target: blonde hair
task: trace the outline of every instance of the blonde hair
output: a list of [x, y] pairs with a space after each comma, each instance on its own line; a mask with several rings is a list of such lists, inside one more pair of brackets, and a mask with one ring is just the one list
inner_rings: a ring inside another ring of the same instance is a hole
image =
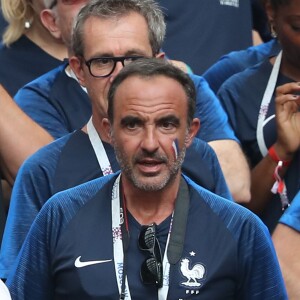
[[11, 44], [19, 39], [24, 33], [26, 29], [25, 24], [26, 21], [32, 21], [34, 17], [35, 13], [31, 4], [31, 1], [25, 0], [1, 0], [1, 5], [3, 16], [8, 23], [8, 25], [4, 32], [2, 37], [3, 43], [7, 46], [11, 45]]

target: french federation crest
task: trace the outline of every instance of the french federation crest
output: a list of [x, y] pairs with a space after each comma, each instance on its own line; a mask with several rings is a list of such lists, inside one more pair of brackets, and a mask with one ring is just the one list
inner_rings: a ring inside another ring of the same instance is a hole
[[200, 287], [201, 285], [202, 284], [198, 281], [204, 278], [205, 273], [205, 269], [203, 265], [199, 263], [196, 264], [192, 266], [189, 259], [184, 257], [181, 261], [180, 266], [180, 270], [182, 274], [187, 280], [181, 283], [183, 285], [189, 287]]

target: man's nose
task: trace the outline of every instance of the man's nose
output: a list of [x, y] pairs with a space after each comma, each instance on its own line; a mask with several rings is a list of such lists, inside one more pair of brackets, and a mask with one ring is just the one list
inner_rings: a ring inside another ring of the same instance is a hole
[[159, 144], [156, 132], [155, 133], [155, 128], [152, 127], [152, 125], [149, 129], [148, 127], [143, 134], [141, 145], [142, 148], [147, 151], [151, 153], [151, 152], [155, 152], [159, 147]]

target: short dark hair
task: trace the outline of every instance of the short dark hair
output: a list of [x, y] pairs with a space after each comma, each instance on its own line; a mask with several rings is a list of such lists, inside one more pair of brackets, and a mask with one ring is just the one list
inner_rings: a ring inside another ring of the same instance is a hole
[[163, 59], [153, 58], [143, 58], [135, 61], [123, 68], [113, 81], [108, 93], [108, 118], [112, 125], [114, 118], [114, 100], [116, 92], [121, 83], [127, 79], [134, 76], [142, 78], [149, 78], [161, 75], [175, 80], [180, 83], [187, 97], [188, 113], [187, 118], [189, 127], [194, 117], [196, 106], [196, 92], [194, 84], [190, 77], [185, 73], [181, 70], [167, 61]]

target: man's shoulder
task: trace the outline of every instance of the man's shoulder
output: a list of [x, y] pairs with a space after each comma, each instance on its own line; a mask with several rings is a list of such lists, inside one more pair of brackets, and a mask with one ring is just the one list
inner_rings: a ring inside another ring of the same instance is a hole
[[29, 169], [31, 170], [41, 168], [45, 169], [49, 165], [51, 165], [57, 161], [62, 150], [67, 143], [72, 137], [75, 133], [70, 133], [58, 139], [53, 141], [47, 145], [43, 147], [26, 159], [22, 166], [20, 170], [23, 172], [25, 170]]
[[197, 101], [196, 99], [197, 104], [201, 103], [202, 105], [206, 105], [211, 101], [216, 101], [217, 99], [216, 95], [210, 87], [208, 81], [202, 76], [195, 74], [189, 74], [189, 75], [193, 82], [195, 86], [197, 94]]
[[[37, 228], [45, 228], [46, 225], [52, 233], [48, 232], [51, 236], [60, 236], [73, 220], [76, 224], [77, 221], [82, 224], [82, 220], [86, 218], [89, 219], [90, 217], [96, 210], [102, 212], [103, 208], [109, 206], [112, 198], [112, 193], [113, 185], [118, 174], [112, 174], [92, 180], [74, 187], [62, 191], [55, 194], [43, 205], [34, 222], [34, 230], [40, 230]], [[52, 225], [49, 228], [48, 224]]]
[[62, 64], [42, 75], [38, 77], [32, 81], [28, 83], [22, 88], [19, 90], [22, 91], [23, 89], [27, 89], [35, 91], [51, 90], [52, 86], [55, 81], [65, 70], [67, 63], [62, 63]]
[[209, 86], [206, 80], [203, 76], [193, 73], [190, 73], [188, 74], [189, 76], [192, 80], [193, 81], [196, 88], [196, 89], [200, 88], [204, 88], [204, 89], [208, 88], [209, 90]]
[[90, 155], [92, 153], [86, 151], [87, 148], [91, 148], [91, 145], [87, 136], [82, 130], [77, 130], [53, 141], [40, 149], [25, 160], [19, 172], [22, 173], [26, 173], [29, 171], [33, 174], [40, 171], [44, 172], [51, 167], [51, 169], [55, 170], [61, 159], [62, 155], [68, 156], [70, 160], [74, 162], [79, 157], [83, 157], [86, 153], [86, 155]]
[[35, 80], [29, 83], [17, 92], [14, 98], [17, 103], [22, 109], [29, 116], [46, 130], [55, 138], [59, 138], [66, 134], [82, 127], [86, 124], [91, 115], [91, 104], [88, 95], [81, 87], [77, 80], [67, 75], [65, 71], [67, 62], [59, 67], [47, 73]]
[[205, 77], [195, 74], [189, 74], [190, 77], [194, 83], [196, 90], [197, 94], [197, 98], [196, 102], [199, 104], [200, 103], [203, 105], [208, 105], [206, 104], [211, 102], [209, 101], [214, 101], [219, 102], [216, 100], [218, 100], [215, 93], [214, 92], [211, 88], [208, 82]]
[[[249, 210], [238, 204], [213, 193], [202, 187], [197, 185], [188, 178], [187, 177], [187, 181], [190, 187], [191, 199], [195, 199], [197, 201], [201, 200], [203, 204], [204, 202], [207, 209], [208, 209], [219, 219], [229, 228], [233, 229], [232, 224], [236, 224], [240, 223], [241, 227], [243, 223], [248, 223], [254, 225], [254, 227], [265, 227], [260, 219], [253, 213]], [[234, 222], [231, 224], [232, 220]]]
[[[43, 207], [41, 212], [42, 214], [49, 214], [49, 212], [53, 212], [64, 215], [65, 208], [69, 211], [74, 211], [73, 217], [80, 209], [97, 196], [97, 201], [108, 201], [107, 197], [111, 198], [112, 194], [111, 195], [112, 188], [117, 176], [118, 176], [120, 172], [105, 176], [83, 183], [79, 185], [63, 191], [57, 193], [52, 196], [46, 203]], [[42, 212], [44, 210], [46, 212]]]
[[68, 140], [61, 149], [57, 163], [54, 176], [53, 185], [54, 193], [69, 188], [96, 178], [102, 176], [102, 173], [94, 150], [89, 138], [87, 134], [81, 130], [78, 130], [71, 134]]
[[60, 73], [64, 72], [65, 64], [62, 64], [57, 67], [40, 76], [21, 87], [18, 91], [14, 97], [15, 101], [23, 108], [24, 105], [38, 105], [36, 104], [42, 105], [41, 100], [45, 101], [49, 101], [49, 96], [51, 93], [54, 83], [58, 77]]
[[211, 146], [205, 141], [200, 139], [196, 137], [197, 138], [194, 138], [192, 143], [191, 144], [187, 149], [187, 151], [191, 151], [193, 153], [201, 153], [201, 156], [203, 156], [207, 155], [215, 157], [215, 153]]
[[196, 183], [202, 186], [211, 191], [216, 192], [216, 184], [219, 182], [215, 176], [214, 170], [218, 166], [218, 161], [215, 153], [213, 149], [205, 142], [198, 138], [194, 138], [193, 142], [187, 149], [184, 161], [182, 165], [182, 172], [186, 175]]

